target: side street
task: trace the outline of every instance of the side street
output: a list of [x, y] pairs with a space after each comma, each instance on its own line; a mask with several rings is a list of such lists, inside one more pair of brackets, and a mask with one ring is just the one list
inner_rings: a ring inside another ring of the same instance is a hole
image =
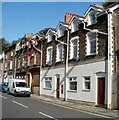
[[115, 2], [110, 5], [105, 7], [95, 4], [91, 4], [87, 9], [84, 15], [72, 13], [67, 12], [64, 17], [64, 20], [60, 21], [55, 28], [51, 28], [45, 29], [43, 33], [40, 31], [36, 33], [26, 33], [22, 38], [15, 42], [7, 49], [0, 55], [0, 83], [4, 82], [8, 82], [8, 79], [13, 78], [25, 79], [27, 83], [31, 90], [32, 94], [30, 98], [36, 99], [52, 103], [58, 105], [78, 110], [111, 117], [118, 118], [119, 102], [119, 2]]

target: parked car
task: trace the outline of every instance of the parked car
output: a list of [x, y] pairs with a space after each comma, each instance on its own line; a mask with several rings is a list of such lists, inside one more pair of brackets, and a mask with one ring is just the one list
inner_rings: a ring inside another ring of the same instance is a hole
[[21, 95], [24, 96], [29, 96], [30, 98], [31, 91], [29, 87], [27, 85], [26, 80], [18, 79], [9, 79], [8, 82], [9, 83], [8, 86], [8, 94], [10, 94], [10, 93], [14, 95], [15, 96]]
[[0, 91], [2, 91], [2, 83], [0, 83]]
[[3, 82], [2, 85], [2, 92], [8, 92], [8, 82]]

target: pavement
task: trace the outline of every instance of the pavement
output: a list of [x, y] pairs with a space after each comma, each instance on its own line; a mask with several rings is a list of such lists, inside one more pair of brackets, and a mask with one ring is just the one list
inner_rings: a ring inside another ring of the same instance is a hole
[[91, 106], [93, 105], [87, 105], [79, 103], [75, 103], [70, 101], [65, 101], [60, 99], [43, 96], [40, 96], [35, 94], [31, 94], [31, 98], [32, 98], [43, 101], [54, 104], [58, 106], [64, 107], [67, 108], [81, 111], [86, 113], [93, 114], [97, 115], [97, 114], [101, 116], [101, 115], [106, 117], [113, 118], [119, 120], [119, 110], [111, 110], [99, 107]]

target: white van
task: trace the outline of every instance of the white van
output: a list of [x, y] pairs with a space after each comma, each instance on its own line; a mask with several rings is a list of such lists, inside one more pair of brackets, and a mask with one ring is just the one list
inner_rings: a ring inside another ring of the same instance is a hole
[[11, 94], [9, 93], [14, 94], [14, 96], [20, 95], [29, 96], [30, 98], [30, 95], [31, 91], [29, 87], [27, 87], [27, 84], [25, 80], [21, 79], [9, 79], [8, 82], [8, 94]]

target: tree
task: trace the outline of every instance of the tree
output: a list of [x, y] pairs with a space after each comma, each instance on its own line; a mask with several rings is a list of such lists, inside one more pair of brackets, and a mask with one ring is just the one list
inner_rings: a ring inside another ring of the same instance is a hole
[[44, 29], [39, 31], [40, 34], [42, 35], [46, 35], [46, 34], [49, 29], [50, 28], [44, 28]]
[[107, 7], [112, 4], [116, 2], [112, 2], [111, 0], [107, 0], [107, 1], [103, 3], [103, 6], [104, 8]]
[[11, 45], [4, 39], [6, 38], [0, 38], [0, 53], [3, 53], [1, 52], [5, 50]]

